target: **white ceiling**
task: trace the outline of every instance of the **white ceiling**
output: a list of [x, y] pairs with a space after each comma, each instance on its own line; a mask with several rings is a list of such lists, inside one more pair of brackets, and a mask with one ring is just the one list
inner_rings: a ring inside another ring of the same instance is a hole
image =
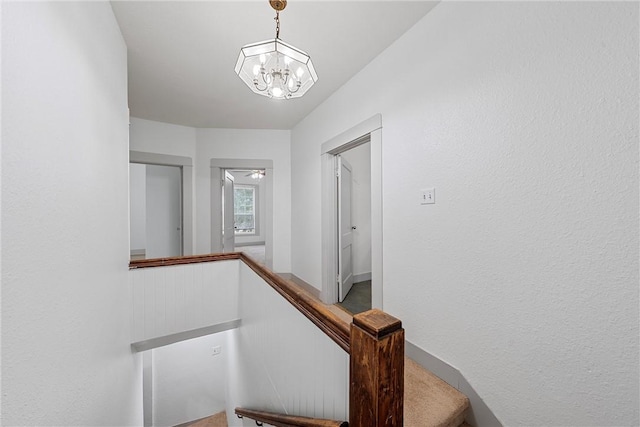
[[197, 127], [271, 129], [290, 129], [327, 98], [434, 7], [437, 2], [425, 1], [319, 1], [291, 0], [280, 16], [281, 25], [280, 38], [310, 54], [319, 77], [318, 81], [303, 98], [288, 100], [275, 100], [254, 94], [233, 71], [240, 49], [243, 45], [275, 37], [275, 12], [266, 1], [112, 1], [112, 6], [128, 48], [129, 106], [133, 117]]

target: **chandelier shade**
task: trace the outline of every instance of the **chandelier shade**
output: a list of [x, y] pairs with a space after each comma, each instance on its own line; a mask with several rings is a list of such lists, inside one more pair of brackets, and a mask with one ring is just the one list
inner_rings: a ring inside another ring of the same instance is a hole
[[309, 55], [303, 51], [279, 39], [279, 13], [286, 6], [286, 2], [270, 1], [271, 5], [276, 11], [276, 38], [246, 45], [242, 47], [235, 67], [235, 72], [253, 92], [270, 98], [283, 99], [289, 99], [303, 96], [318, 79], [314, 66]]
[[234, 70], [253, 92], [270, 98], [287, 99], [299, 97], [305, 94], [318, 79], [314, 66], [309, 55], [277, 38], [247, 45], [242, 47]]

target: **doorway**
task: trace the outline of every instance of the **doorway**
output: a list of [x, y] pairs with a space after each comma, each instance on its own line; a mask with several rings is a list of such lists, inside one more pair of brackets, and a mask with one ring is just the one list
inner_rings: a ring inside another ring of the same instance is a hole
[[[382, 263], [382, 147], [381, 133], [382, 123], [381, 115], [378, 114], [346, 131], [323, 144], [321, 152], [322, 176], [322, 281], [321, 299], [328, 304], [336, 304], [340, 299], [340, 284], [342, 280], [341, 269], [340, 260], [344, 255], [341, 251], [340, 233], [348, 231], [348, 227], [342, 226], [338, 212], [338, 197], [340, 191], [336, 180], [338, 159], [346, 157], [349, 164], [353, 161], [349, 157], [349, 151], [362, 146], [363, 151], [368, 144], [369, 186], [368, 190], [370, 211], [368, 217], [370, 222], [368, 226], [359, 219], [351, 225], [356, 227], [351, 238], [355, 238], [358, 228], [362, 227], [361, 231], [369, 230], [370, 252], [360, 256], [364, 259], [368, 259], [370, 263], [370, 271], [352, 271], [354, 283], [358, 282], [358, 273], [362, 273], [360, 280], [370, 280], [371, 308], [383, 308], [382, 280], [383, 276]], [[352, 268], [359, 256], [351, 253]]]
[[[273, 179], [274, 169], [272, 160], [264, 159], [210, 159], [211, 171], [211, 253], [225, 252], [233, 246], [233, 251], [243, 251], [264, 263], [269, 268], [273, 268]], [[245, 216], [237, 221], [234, 210], [229, 209], [234, 205], [235, 197], [226, 202], [229, 212], [226, 216], [227, 220], [225, 225], [223, 207], [225, 178], [228, 172], [233, 177], [234, 185], [245, 189], [244, 193], [251, 193], [250, 187], [254, 186], [253, 205], [254, 222], [246, 221], [248, 214], [249, 202], [245, 203], [243, 211], [238, 210], [239, 216]], [[226, 228], [233, 228], [234, 232], [226, 234], [227, 241], [225, 250], [225, 235], [222, 231]], [[233, 242], [230, 241], [233, 234]]]
[[130, 156], [130, 256], [132, 260], [158, 258], [187, 255], [192, 255], [192, 222], [191, 218], [192, 182], [192, 164], [190, 158], [131, 151]]
[[224, 184], [222, 188], [223, 252], [243, 252], [261, 264], [265, 264], [265, 228], [263, 224], [266, 213], [266, 169], [232, 169], [224, 171], [225, 177]]
[[342, 307], [355, 314], [371, 309], [371, 279], [372, 275], [371, 252], [371, 178], [370, 141], [362, 144], [336, 155], [338, 175], [337, 180], [338, 195], [337, 200], [338, 230], [338, 253], [339, 301]]

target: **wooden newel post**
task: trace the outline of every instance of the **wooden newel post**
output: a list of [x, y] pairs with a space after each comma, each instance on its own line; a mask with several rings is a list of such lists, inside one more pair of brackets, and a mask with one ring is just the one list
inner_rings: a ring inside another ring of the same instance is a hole
[[362, 427], [403, 426], [404, 370], [404, 331], [400, 320], [379, 310], [375, 309], [354, 316], [350, 336], [350, 372], [349, 427]]

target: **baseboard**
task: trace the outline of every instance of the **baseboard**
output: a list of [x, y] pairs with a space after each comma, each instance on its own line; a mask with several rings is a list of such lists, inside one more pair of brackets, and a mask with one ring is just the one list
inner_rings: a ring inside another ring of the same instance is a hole
[[503, 425], [469, 383], [457, 369], [408, 341], [405, 341], [405, 355], [449, 384], [467, 396], [470, 401], [470, 409], [465, 421], [472, 426], [477, 427], [491, 427]]
[[136, 352], [141, 352], [160, 347], [191, 339], [226, 331], [227, 330], [238, 328], [241, 323], [241, 319], [237, 319], [204, 327], [176, 333], [146, 340], [136, 342], [131, 344], [132, 349]]
[[363, 273], [355, 275], [354, 276], [354, 282], [352, 283], [358, 283], [372, 280], [372, 273], [370, 272], [366, 273]]
[[266, 245], [264, 241], [257, 241], [259, 242], [254, 242], [236, 243], [234, 245], [235, 247], [254, 246]]

